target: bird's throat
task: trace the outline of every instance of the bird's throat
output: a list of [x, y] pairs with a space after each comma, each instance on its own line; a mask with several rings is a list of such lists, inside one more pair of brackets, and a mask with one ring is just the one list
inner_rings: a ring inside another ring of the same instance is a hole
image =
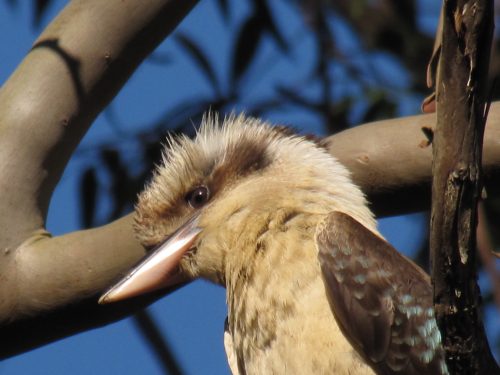
[[246, 245], [238, 249], [240, 257], [234, 259], [228, 258], [228, 266], [226, 277], [229, 327], [233, 337], [237, 358], [245, 358], [245, 363], [249, 363], [267, 351], [271, 351], [280, 341], [290, 337], [295, 332], [287, 332], [287, 324], [292, 320], [301, 319], [300, 315], [305, 313], [303, 304], [309, 304], [312, 309], [316, 308], [309, 302], [311, 290], [323, 288], [317, 261], [317, 253], [314, 240], [314, 231], [320, 216], [300, 213], [291, 210], [279, 210], [262, 221], [261, 227], [247, 228], [247, 236], [252, 237], [241, 241]]

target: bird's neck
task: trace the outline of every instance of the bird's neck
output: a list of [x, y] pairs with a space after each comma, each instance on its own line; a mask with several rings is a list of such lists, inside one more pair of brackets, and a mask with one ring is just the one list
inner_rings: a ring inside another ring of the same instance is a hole
[[279, 334], [280, 330], [279, 326], [292, 317], [296, 319], [302, 311], [300, 304], [307, 303], [304, 298], [321, 283], [314, 239], [315, 228], [322, 215], [307, 214], [288, 209], [280, 209], [264, 218], [255, 218], [254, 224], [244, 230], [246, 238], [241, 244], [237, 257], [227, 259], [228, 269], [226, 276], [226, 281], [229, 322], [236, 348], [241, 356], [248, 358], [252, 356], [252, 351], [264, 351], [275, 344], [275, 340], [280, 340]]
[[[236, 229], [234, 233], [244, 233], [232, 239], [231, 252], [227, 254], [225, 275], [228, 301], [243, 295], [248, 287], [256, 285], [263, 287], [269, 286], [269, 282], [276, 282], [280, 280], [297, 279], [298, 274], [288, 275], [289, 271], [309, 265], [312, 269], [312, 263], [316, 264], [317, 253], [314, 238], [317, 225], [324, 215], [300, 212], [292, 208], [281, 208], [273, 212], [260, 215], [253, 215], [252, 220], [244, 220], [242, 229]], [[303, 270], [300, 274], [305, 275]]]

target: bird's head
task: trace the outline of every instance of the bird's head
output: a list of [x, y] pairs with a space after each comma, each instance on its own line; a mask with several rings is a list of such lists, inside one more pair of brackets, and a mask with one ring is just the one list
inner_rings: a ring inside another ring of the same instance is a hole
[[138, 238], [146, 248], [155, 248], [125, 277], [101, 298], [101, 302], [109, 302], [133, 296], [187, 279], [202, 277], [224, 285], [227, 272], [231, 272], [232, 259], [245, 259], [244, 249], [251, 247], [248, 242], [254, 241], [273, 213], [280, 211], [324, 215], [334, 210], [345, 212], [368, 227], [375, 228], [374, 219], [359, 188], [351, 182], [348, 171], [324, 149], [315, 142], [282, 127], [273, 127], [257, 119], [243, 116], [231, 116], [219, 123], [217, 116], [206, 115], [194, 140], [184, 136], [168, 139], [161, 165], [157, 167], [152, 179], [139, 197], [136, 208], [135, 227]]

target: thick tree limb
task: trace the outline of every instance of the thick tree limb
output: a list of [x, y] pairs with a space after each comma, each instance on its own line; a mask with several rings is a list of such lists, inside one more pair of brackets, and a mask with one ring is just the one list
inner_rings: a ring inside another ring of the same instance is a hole
[[[424, 210], [430, 208], [432, 148], [422, 128], [429, 129], [432, 134], [436, 121], [435, 113], [375, 122], [350, 129], [327, 138], [329, 151], [351, 170], [353, 179], [365, 191], [377, 216], [394, 215]], [[483, 163], [486, 191], [491, 195], [497, 193], [499, 188], [500, 168], [500, 102], [492, 104], [486, 128], [483, 153]]]

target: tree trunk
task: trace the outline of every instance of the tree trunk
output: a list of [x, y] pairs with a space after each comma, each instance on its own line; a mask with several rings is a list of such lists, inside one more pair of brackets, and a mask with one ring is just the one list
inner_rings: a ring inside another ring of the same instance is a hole
[[481, 160], [484, 129], [486, 121], [486, 85], [493, 26], [493, 0], [458, 1], [444, 0], [441, 54], [438, 66], [437, 87], [437, 124], [433, 139], [433, 177], [430, 245], [432, 256], [432, 277], [434, 285], [434, 300], [437, 319], [446, 353], [446, 359], [450, 374], [493, 374], [499, 372], [488, 345], [480, 313], [480, 295], [477, 283], [476, 258], [477, 203], [482, 189], [482, 175]]

